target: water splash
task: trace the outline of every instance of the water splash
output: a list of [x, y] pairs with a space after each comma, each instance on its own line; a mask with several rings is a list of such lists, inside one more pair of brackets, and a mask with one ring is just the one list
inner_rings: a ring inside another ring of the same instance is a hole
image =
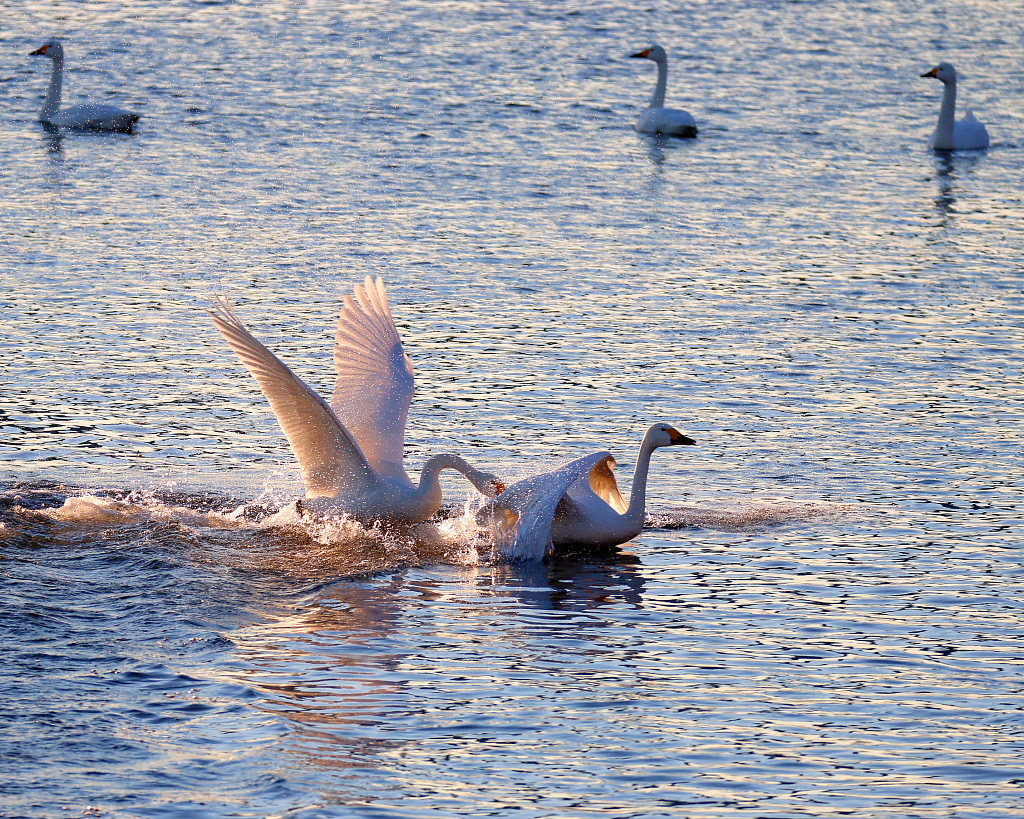
[[19, 486], [0, 494], [0, 537], [9, 541], [16, 537], [27, 543], [66, 542], [84, 537], [124, 542], [155, 540], [166, 546], [186, 543], [194, 561], [204, 565], [218, 565], [237, 571], [319, 581], [366, 575], [429, 564], [475, 565], [489, 547], [483, 530], [475, 521], [476, 501], [468, 501], [463, 508], [446, 508], [439, 519], [406, 528], [380, 524], [368, 528], [343, 516], [313, 516], [300, 514], [294, 501], [276, 509], [261, 500], [245, 502], [224, 496], [155, 490], [109, 491], [46, 484]]

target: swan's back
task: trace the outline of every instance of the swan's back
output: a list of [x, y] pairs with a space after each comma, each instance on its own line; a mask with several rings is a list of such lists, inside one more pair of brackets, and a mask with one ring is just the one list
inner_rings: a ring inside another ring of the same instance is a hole
[[49, 124], [61, 127], [110, 131], [131, 132], [141, 116], [113, 105], [88, 103], [68, 107], [60, 110], [43, 121]]
[[957, 122], [954, 127], [954, 139], [957, 149], [972, 150], [987, 148], [991, 142], [985, 125], [978, 120], [971, 111], [968, 111], [963, 119]]
[[650, 108], [641, 114], [635, 126], [636, 131], [643, 133], [650, 133], [689, 137], [697, 136], [697, 126], [693, 116], [684, 110], [668, 108]]

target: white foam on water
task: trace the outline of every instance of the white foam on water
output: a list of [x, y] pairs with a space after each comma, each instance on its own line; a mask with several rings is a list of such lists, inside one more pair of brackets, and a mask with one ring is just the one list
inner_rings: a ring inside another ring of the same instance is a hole
[[784, 525], [816, 521], [827, 521], [864, 513], [864, 508], [852, 504], [823, 501], [796, 500], [779, 498], [753, 501], [731, 501], [720, 504], [685, 506], [648, 514], [645, 529], [667, 529], [702, 528], [723, 531], [755, 531]]

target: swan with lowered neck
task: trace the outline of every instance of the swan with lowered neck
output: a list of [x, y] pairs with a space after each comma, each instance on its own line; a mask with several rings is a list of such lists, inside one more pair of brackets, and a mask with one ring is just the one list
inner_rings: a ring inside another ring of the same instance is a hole
[[63, 82], [64, 50], [59, 40], [53, 39], [29, 54], [33, 56], [46, 56], [52, 60], [51, 80], [47, 95], [39, 116], [39, 121], [46, 125], [76, 129], [132, 133], [135, 124], [141, 116], [110, 104], [82, 104], [60, 109]]
[[691, 114], [683, 110], [664, 107], [667, 84], [667, 55], [663, 47], [656, 44], [629, 56], [633, 58], [646, 58], [655, 62], [658, 70], [656, 85], [647, 110], [642, 113], [635, 124], [635, 130], [642, 133], [651, 133], [694, 138], [697, 134], [697, 125]]
[[244, 327], [224, 295], [216, 298], [210, 311], [214, 324], [265, 393], [298, 461], [307, 493], [299, 505], [300, 512], [318, 515], [345, 515], [367, 526], [377, 522], [399, 525], [415, 525], [438, 513], [442, 499], [439, 475], [444, 468], [459, 471], [482, 493], [492, 498], [505, 488], [495, 476], [476, 469], [456, 454], [439, 454], [428, 459], [422, 467], [419, 482], [414, 486], [404, 468], [405, 425], [414, 389], [413, 372], [392, 317], [383, 280], [369, 278], [344, 300], [335, 335], [334, 360], [337, 379], [329, 405]]
[[695, 441], [668, 424], [656, 423], [648, 429], [640, 445], [628, 504], [620, 491], [612, 470], [616, 462], [609, 452], [597, 452], [573, 461], [555, 470], [517, 482], [496, 497], [481, 510], [480, 519], [490, 524], [495, 538], [495, 553], [498, 559], [510, 562], [542, 561], [555, 547], [564, 546], [598, 549], [618, 545], [634, 538], [642, 531], [645, 518], [646, 489], [651, 456], [656, 448], [678, 445], [695, 445]]
[[989, 147], [990, 141], [986, 127], [969, 111], [961, 121], [955, 121], [955, 114], [957, 91], [957, 74], [953, 65], [947, 62], [942, 62], [920, 76], [939, 79], [944, 85], [943, 97], [936, 127], [930, 139], [930, 147], [936, 150], [977, 150]]

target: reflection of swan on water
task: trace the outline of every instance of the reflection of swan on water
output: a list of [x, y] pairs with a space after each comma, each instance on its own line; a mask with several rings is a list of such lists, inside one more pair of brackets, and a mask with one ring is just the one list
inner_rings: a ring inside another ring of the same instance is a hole
[[64, 135], [60, 129], [47, 123], [42, 123], [44, 128], [45, 135], [44, 144], [48, 153], [55, 159], [59, 161], [63, 158], [63, 145]]
[[693, 116], [683, 110], [664, 107], [667, 83], [667, 55], [663, 47], [659, 45], [652, 46], [629, 56], [633, 58], [645, 58], [654, 61], [658, 68], [657, 82], [647, 110], [642, 113], [635, 125], [635, 130], [642, 133], [650, 133], [684, 137], [694, 137], [697, 133], [697, 126]]
[[477, 470], [456, 454], [437, 454], [422, 466], [419, 484], [414, 486], [404, 469], [404, 441], [406, 421], [414, 389], [413, 372], [392, 317], [383, 280], [367, 278], [344, 302], [335, 335], [334, 357], [337, 379], [330, 406], [245, 328], [224, 296], [218, 297], [211, 312], [216, 327], [264, 391], [298, 461], [307, 492], [299, 507], [304, 512], [345, 515], [367, 525], [377, 521], [409, 525], [422, 522], [439, 511], [442, 498], [439, 476], [443, 469], [459, 470], [480, 492], [492, 497], [504, 488], [495, 476]]
[[540, 561], [557, 546], [599, 549], [621, 544], [637, 536], [643, 528], [647, 479], [652, 454], [656, 448], [677, 445], [694, 445], [694, 441], [667, 424], [659, 423], [650, 427], [644, 437], [638, 455], [628, 504], [620, 491], [613, 473], [614, 459], [608, 452], [598, 452], [573, 461], [558, 469], [517, 482], [483, 508], [481, 513], [495, 530], [497, 557], [507, 561]]
[[652, 135], [648, 140], [647, 152], [649, 158], [654, 165], [659, 169], [665, 162], [666, 158], [665, 149], [667, 140], [658, 135]]
[[661, 134], [643, 134], [640, 143], [645, 152], [647, 158], [658, 172], [653, 178], [658, 178], [662, 170], [666, 167], [674, 152], [684, 150], [687, 146], [686, 142]]
[[953, 214], [956, 201], [956, 196], [954, 191], [953, 174], [955, 167], [953, 160], [953, 155], [947, 152], [936, 153], [936, 175], [939, 191], [935, 201], [936, 208], [944, 217]]
[[77, 129], [131, 133], [140, 115], [125, 110], [113, 105], [89, 103], [76, 105], [60, 110], [63, 77], [64, 51], [61, 43], [56, 39], [48, 41], [30, 55], [46, 56], [52, 60], [52, 69], [49, 89], [39, 116], [39, 121], [46, 125]]
[[[642, 608], [645, 587], [644, 574], [638, 570], [642, 562], [636, 556], [623, 552], [601, 554], [597, 560], [593, 556], [572, 554], [563, 556], [554, 563], [524, 562], [513, 564], [496, 564], [491, 567], [491, 584], [516, 597], [519, 602], [534, 608], [557, 611], [590, 610], [607, 606], [629, 605], [634, 608]], [[565, 635], [565, 629], [557, 626], [551, 632], [552, 636]]]
[[943, 218], [943, 223], [956, 214], [956, 205], [960, 183], [969, 178], [974, 169], [984, 161], [986, 154], [977, 152], [965, 153], [956, 153], [948, 151], [939, 151], [934, 154], [936, 172], [935, 177], [938, 187], [938, 191], [935, 201], [935, 208]]
[[957, 74], [953, 65], [947, 62], [943, 62], [920, 76], [939, 79], [945, 85], [937, 124], [928, 144], [935, 150], [974, 150], [987, 148], [989, 144], [989, 137], [986, 127], [969, 111], [961, 121], [955, 121], [955, 114], [957, 91]]
[[[277, 594], [262, 607], [278, 606], [253, 622], [231, 630], [232, 661], [224, 676], [257, 693], [247, 705], [287, 728], [274, 738], [279, 750], [283, 748], [282, 764], [306, 775], [318, 769], [332, 772], [368, 765], [368, 761], [402, 747], [403, 739], [377, 735], [372, 726], [386, 725], [394, 716], [396, 705], [408, 692], [396, 670], [403, 667], [409, 651], [403, 653], [394, 636], [420, 601], [406, 591], [407, 577], [400, 574], [366, 583], [336, 583], [295, 600], [290, 585], [269, 586]], [[247, 586], [247, 593], [261, 603], [267, 585]]]

